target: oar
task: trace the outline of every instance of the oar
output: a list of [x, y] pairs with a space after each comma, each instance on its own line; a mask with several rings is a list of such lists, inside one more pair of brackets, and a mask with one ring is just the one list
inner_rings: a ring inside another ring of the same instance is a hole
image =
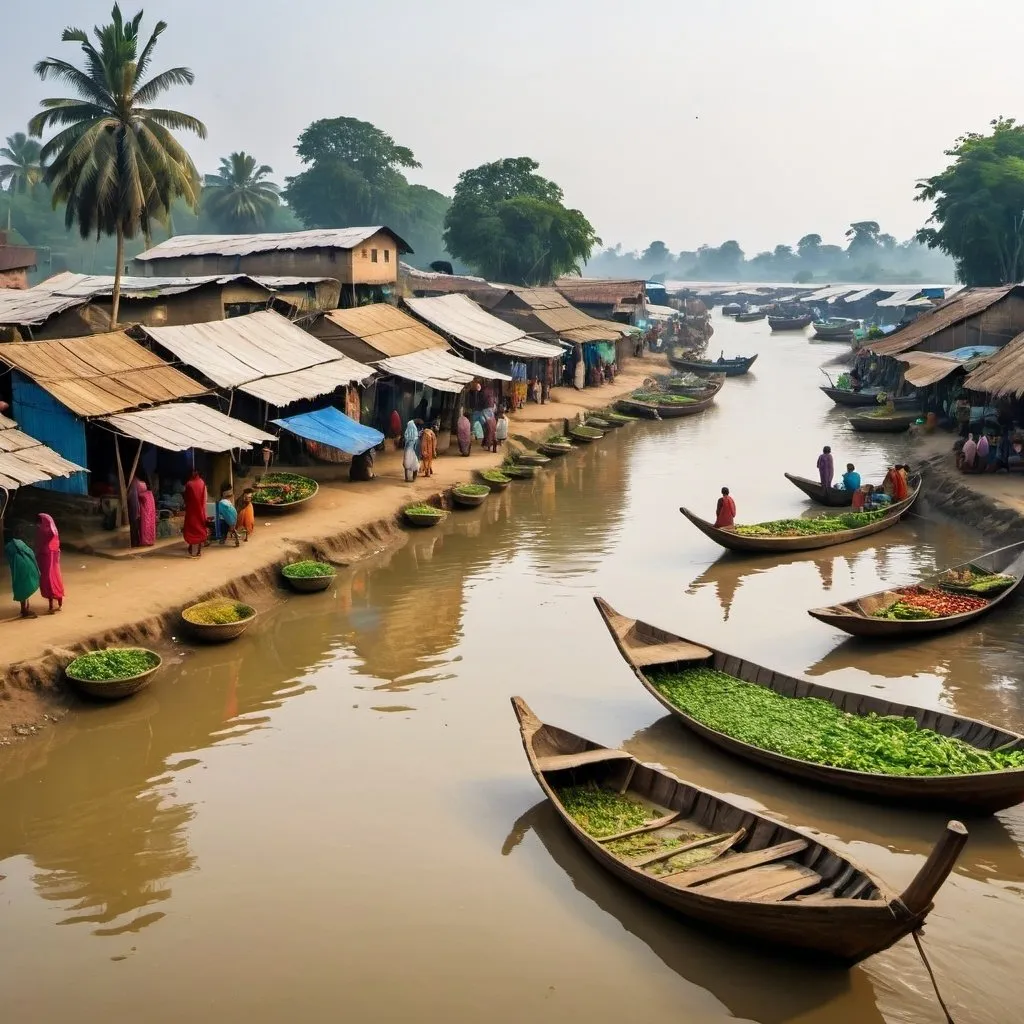
[[820, 371], [824, 374], [829, 381], [831, 387], [835, 388], [836, 386], [831, 377], [828, 373], [823, 367], [819, 367]]

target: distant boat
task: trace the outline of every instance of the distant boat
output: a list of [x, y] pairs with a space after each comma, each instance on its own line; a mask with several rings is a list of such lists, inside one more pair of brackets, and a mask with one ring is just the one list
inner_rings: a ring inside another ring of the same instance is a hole
[[860, 320], [845, 318], [830, 318], [825, 320], [813, 322], [814, 337], [819, 339], [843, 341], [850, 340], [854, 337], [854, 331], [862, 325]]
[[739, 303], [734, 302], [723, 305], [722, 310], [723, 315], [728, 316], [735, 316], [743, 312], [744, 307]]
[[[858, 391], [828, 386], [820, 386], [820, 390], [830, 398], [837, 405], [849, 407], [874, 407], [878, 405], [878, 396], [882, 390], [878, 388], [864, 388]], [[918, 408], [920, 400], [915, 393], [908, 396], [897, 397], [892, 401], [896, 410], [907, 411]]]
[[772, 331], [792, 331], [803, 330], [812, 323], [813, 315], [809, 313], [796, 316], [787, 316], [781, 315], [768, 317], [769, 324]]
[[712, 375], [723, 374], [728, 377], [746, 375], [758, 354], [748, 357], [736, 357], [729, 359], [707, 360], [683, 359], [675, 357], [670, 354], [668, 358], [669, 364], [676, 370], [704, 375]]
[[762, 320], [767, 317], [767, 311], [756, 307], [755, 309], [742, 312], [736, 315], [735, 319], [737, 323], [753, 322]]

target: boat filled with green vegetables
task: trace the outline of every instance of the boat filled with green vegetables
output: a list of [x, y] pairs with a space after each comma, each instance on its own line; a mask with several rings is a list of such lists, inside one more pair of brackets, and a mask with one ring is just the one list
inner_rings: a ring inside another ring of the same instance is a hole
[[755, 524], [734, 526], [734, 531], [741, 536], [764, 537], [786, 537], [809, 536], [839, 532], [868, 525], [885, 517], [886, 509], [871, 512], [827, 514], [805, 519], [785, 519]]

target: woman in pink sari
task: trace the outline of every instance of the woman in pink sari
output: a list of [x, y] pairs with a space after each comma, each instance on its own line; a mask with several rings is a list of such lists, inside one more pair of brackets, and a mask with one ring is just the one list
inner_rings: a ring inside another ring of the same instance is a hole
[[51, 516], [45, 513], [38, 515], [37, 531], [35, 545], [36, 560], [39, 568], [39, 588], [41, 596], [49, 601], [49, 613], [53, 614], [61, 609], [65, 593], [60, 564], [60, 546], [59, 535], [55, 522]]
[[141, 546], [154, 546], [156, 538], [156, 528], [157, 514], [154, 494], [150, 491], [145, 483], [140, 481], [138, 488], [139, 526], [139, 542]]

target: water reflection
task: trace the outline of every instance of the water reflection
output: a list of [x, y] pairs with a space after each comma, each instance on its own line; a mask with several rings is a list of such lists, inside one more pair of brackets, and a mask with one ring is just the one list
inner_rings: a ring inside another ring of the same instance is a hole
[[501, 851], [509, 856], [529, 832], [534, 833], [552, 858], [570, 878], [574, 887], [654, 952], [668, 967], [687, 981], [713, 993], [735, 1016], [768, 1024], [787, 1024], [815, 1010], [827, 1011], [833, 1024], [867, 1024], [884, 1020], [875, 1007], [871, 986], [862, 972], [820, 968], [811, 973], [790, 958], [772, 956], [768, 950], [748, 948], [734, 936], [717, 935], [700, 926], [690, 924], [653, 901], [648, 901], [604, 870], [574, 840], [546, 799], [529, 810], [516, 821]]

